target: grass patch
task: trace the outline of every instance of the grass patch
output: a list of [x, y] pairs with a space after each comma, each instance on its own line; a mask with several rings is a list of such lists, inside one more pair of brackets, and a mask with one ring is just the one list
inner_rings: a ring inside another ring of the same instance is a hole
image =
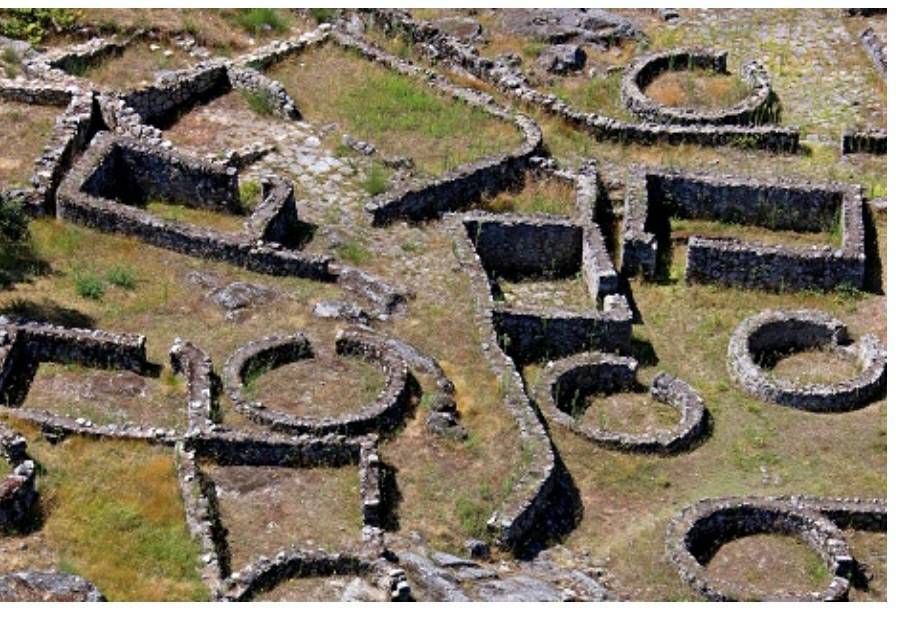
[[417, 79], [397, 74], [364, 59], [356, 53], [330, 46], [308, 50], [298, 59], [287, 60], [274, 66], [267, 74], [280, 81], [300, 105], [303, 116], [315, 123], [338, 122], [341, 130], [374, 144], [382, 152], [388, 155], [411, 157], [420, 171], [432, 174], [443, 173], [461, 164], [515, 147], [521, 139], [515, 128], [461, 102], [452, 100], [432, 91]]
[[242, 231], [244, 219], [239, 215], [216, 211], [190, 207], [157, 201], [151, 201], [144, 207], [147, 211], [165, 220], [206, 228], [228, 233], [236, 233]]
[[339, 355], [331, 350], [325, 350], [313, 358], [290, 363], [272, 370], [266, 370], [248, 378], [248, 394], [272, 408], [307, 417], [333, 417], [353, 412], [376, 399], [384, 386], [385, 376], [379, 368], [359, 358]]
[[308, 10], [311, 17], [315, 20], [317, 24], [329, 23], [334, 21], [340, 15], [340, 10], [333, 8], [312, 8]]
[[257, 180], [246, 180], [239, 183], [239, 199], [242, 210], [246, 212], [250, 212], [261, 202], [262, 190], [261, 183]]
[[200, 549], [188, 534], [171, 451], [142, 444], [113, 441], [97, 441], [73, 437], [53, 448], [41, 439], [30, 438], [30, 449], [44, 468], [41, 481], [46, 520], [42, 533], [50, 544], [57, 549], [62, 567], [90, 579], [112, 601], [206, 600], [207, 593], [197, 570]]
[[273, 108], [267, 96], [263, 91], [257, 90], [241, 90], [242, 97], [249, 109], [261, 116], [272, 116], [274, 112]]
[[370, 260], [371, 256], [370, 252], [358, 241], [352, 240], [340, 244], [336, 249], [336, 254], [341, 261], [352, 263], [354, 265], [360, 265]]
[[822, 246], [829, 245], [837, 247], [841, 246], [841, 231], [828, 230], [821, 232], [801, 232], [786, 230], [774, 230], [754, 225], [731, 223], [700, 219], [683, 219], [674, 217], [670, 219], [671, 234], [674, 240], [685, 240], [691, 236], [695, 236], [715, 238], [731, 238], [746, 242], [756, 242], [769, 245], [806, 246]]
[[137, 275], [133, 269], [125, 266], [114, 266], [107, 271], [106, 278], [107, 282], [122, 289], [132, 290], [136, 287], [137, 281]]
[[160, 49], [152, 50], [147, 40], [139, 40], [124, 49], [121, 54], [109, 57], [90, 65], [76, 65], [72, 71], [110, 89], [121, 90], [133, 89], [145, 83], [153, 81], [157, 72], [189, 68], [197, 62], [189, 53], [176, 46], [171, 46], [165, 43], [158, 43]]
[[574, 208], [575, 194], [571, 186], [550, 178], [536, 178], [529, 175], [522, 188], [498, 194], [492, 198], [484, 200], [478, 207], [495, 213], [547, 214], [559, 216], [570, 216]]
[[268, 8], [246, 8], [244, 9], [238, 9], [231, 13], [231, 18], [234, 23], [250, 34], [257, 34], [265, 31], [269, 32], [282, 33], [288, 30], [289, 25], [286, 20], [277, 10]]
[[362, 185], [363, 190], [370, 196], [375, 196], [387, 191], [389, 187], [389, 175], [385, 165], [374, 161], [370, 166]]
[[645, 90], [646, 94], [656, 101], [668, 107], [696, 108], [709, 110], [731, 107], [746, 97], [752, 90], [738, 75], [731, 75], [705, 70], [683, 70], [681, 71], [668, 71], [655, 78]]
[[90, 272], [75, 272], [74, 279], [75, 290], [78, 295], [83, 298], [93, 300], [99, 300], [103, 298], [105, 291], [104, 282], [97, 274]]
[[479, 486], [477, 498], [461, 497], [455, 502], [455, 512], [462, 531], [469, 537], [480, 539], [489, 540], [490, 536], [487, 526], [487, 522], [492, 514], [494, 508], [493, 491], [489, 485], [485, 483]]
[[0, 100], [0, 143], [4, 144], [0, 152], [0, 188], [5, 189], [29, 185], [34, 168], [34, 161], [40, 155], [53, 127], [55, 119], [62, 111], [60, 107], [40, 105], [28, 105], [23, 103]]

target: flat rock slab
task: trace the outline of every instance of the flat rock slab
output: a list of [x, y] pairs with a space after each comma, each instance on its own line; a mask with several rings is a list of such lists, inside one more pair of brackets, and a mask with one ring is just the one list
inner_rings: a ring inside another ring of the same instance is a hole
[[31, 602], [64, 602], [105, 601], [104, 597], [94, 585], [79, 576], [57, 572], [41, 572], [28, 571], [14, 573], [0, 577], [0, 602], [24, 601]]
[[606, 44], [624, 39], [643, 39], [643, 33], [629, 20], [619, 15], [600, 9], [569, 9], [549, 8], [547, 9], [502, 9], [500, 22], [502, 29], [513, 35], [528, 37], [551, 43], [557, 43], [582, 41], [600, 44]]

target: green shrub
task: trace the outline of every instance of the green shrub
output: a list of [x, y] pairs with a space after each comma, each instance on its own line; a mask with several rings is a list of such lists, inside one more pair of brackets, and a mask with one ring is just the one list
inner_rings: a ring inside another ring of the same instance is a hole
[[129, 290], [134, 289], [137, 281], [137, 277], [132, 269], [124, 266], [117, 265], [108, 270], [106, 277], [107, 282], [117, 287]]
[[288, 25], [284, 17], [279, 14], [275, 9], [265, 8], [251, 8], [249, 9], [238, 9], [234, 15], [233, 20], [239, 27], [252, 34], [256, 34], [263, 30], [270, 29], [278, 33], [284, 32], [288, 29]]
[[544, 48], [544, 45], [538, 42], [531, 42], [524, 47], [524, 55], [530, 58], [535, 58], [539, 56], [542, 52]]
[[239, 197], [241, 208], [246, 211], [250, 211], [260, 202], [261, 194], [261, 184], [256, 180], [248, 180], [240, 183], [239, 188]]
[[0, 197], [0, 240], [9, 243], [15, 243], [23, 241], [28, 236], [28, 221], [20, 202], [10, 200], [6, 200]]
[[242, 95], [249, 108], [255, 113], [262, 116], [271, 116], [273, 113], [273, 109], [269, 100], [264, 92], [255, 90], [242, 90]]
[[72, 9], [56, 8], [35, 8], [31, 9], [0, 9], [0, 34], [11, 38], [25, 40], [34, 45], [39, 43], [51, 32], [62, 32], [75, 25], [80, 15], [78, 11]]
[[343, 261], [349, 262], [355, 265], [359, 265], [367, 261], [370, 257], [369, 251], [356, 241], [350, 241], [342, 244], [337, 247], [336, 252], [339, 258]]
[[381, 164], [375, 163], [370, 166], [362, 187], [368, 195], [373, 196], [386, 192], [389, 187], [389, 177], [386, 168]]
[[92, 273], [84, 273], [80, 272], [75, 274], [75, 286], [77, 294], [81, 297], [94, 300], [100, 300], [104, 294], [104, 285], [102, 280], [96, 275]]
[[334, 21], [340, 13], [339, 9], [333, 8], [309, 8], [309, 13], [314, 20], [319, 24], [330, 22]]

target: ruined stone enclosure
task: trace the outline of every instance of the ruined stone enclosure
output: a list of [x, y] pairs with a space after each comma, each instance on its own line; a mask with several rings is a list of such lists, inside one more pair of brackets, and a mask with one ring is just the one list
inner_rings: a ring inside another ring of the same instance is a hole
[[0, 13], [0, 218], [0, 600], [380, 601], [886, 600], [887, 432], [886, 14], [880, 9], [69, 9], [24, 35], [19, 12], [0, 8]]

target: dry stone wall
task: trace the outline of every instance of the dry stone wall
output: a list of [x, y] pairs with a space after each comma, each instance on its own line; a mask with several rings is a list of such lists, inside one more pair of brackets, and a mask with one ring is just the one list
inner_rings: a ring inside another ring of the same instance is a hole
[[252, 375], [303, 359], [317, 358], [304, 333], [287, 336], [269, 337], [244, 345], [229, 358], [224, 369], [225, 391], [238, 412], [261, 424], [278, 431], [296, 434], [317, 434], [338, 433], [356, 435], [377, 431], [384, 432], [391, 431], [402, 423], [408, 410], [412, 387], [412, 379], [405, 361], [377, 335], [363, 330], [349, 330], [339, 332], [336, 339], [336, 353], [340, 355], [352, 355], [377, 365], [386, 377], [385, 385], [375, 401], [353, 412], [326, 419], [300, 416], [267, 407], [260, 402], [247, 400], [244, 389]]
[[[879, 340], [872, 335], [865, 335], [858, 342], [850, 343], [845, 324], [824, 312], [807, 310], [789, 311], [768, 310], [748, 318], [737, 327], [730, 340], [728, 356], [728, 369], [734, 380], [751, 395], [761, 400], [815, 412], [846, 411], [862, 407], [886, 392], [886, 352]], [[860, 367], [860, 373], [855, 378], [837, 383], [823, 384], [803, 384], [770, 376], [769, 367], [776, 357], [802, 350], [822, 350], [839, 355]]]
[[841, 230], [841, 246], [816, 246], [808, 247], [772, 245], [728, 239], [694, 237], [690, 239], [685, 277], [688, 282], [760, 288], [781, 292], [809, 288], [826, 291], [843, 285], [859, 289], [864, 285], [866, 253], [865, 248], [863, 198], [860, 187], [848, 185], [828, 185], [796, 183], [778, 179], [769, 182], [723, 175], [713, 176], [663, 170], [655, 171], [646, 170], [635, 173], [626, 187], [623, 224], [622, 271], [626, 276], [641, 272], [648, 278], [655, 276], [660, 242], [668, 240], [658, 230], [668, 229], [668, 217], [712, 220], [765, 227], [770, 229], [815, 232], [832, 230], [838, 219]]
[[674, 428], [634, 433], [608, 431], [588, 426], [579, 421], [589, 398], [595, 395], [606, 395], [625, 391], [630, 392], [639, 390], [636, 376], [638, 361], [629, 357], [595, 352], [574, 355], [557, 362], [549, 363], [542, 374], [535, 396], [540, 408], [547, 417], [603, 447], [616, 450], [650, 454], [672, 454], [693, 447], [707, 432], [708, 417], [702, 397], [685, 382], [662, 372], [654, 377], [649, 394], [655, 401], [669, 405], [679, 411], [679, 420]]
[[[848, 528], [877, 532], [886, 532], [886, 500], [823, 498], [792, 496], [788, 497], [746, 497], [702, 500], [688, 507], [670, 523], [667, 534], [667, 554], [686, 583], [707, 599], [721, 601], [758, 599], [772, 601], [808, 600], [839, 601], [847, 598], [855, 568], [855, 561], [841, 529]], [[780, 591], [765, 597], [747, 586], [714, 579], [707, 574], [706, 565], [722, 545], [735, 539], [760, 533], [781, 534], [798, 538], [818, 554], [832, 577], [826, 588], [802, 594]]]
[[749, 62], [742, 67], [741, 76], [752, 91], [746, 97], [731, 107], [712, 110], [702, 110], [668, 107], [657, 102], [645, 93], [645, 89], [659, 76], [666, 72], [697, 69], [727, 74], [727, 52], [714, 50], [684, 49], [675, 49], [639, 57], [632, 61], [624, 70], [621, 87], [621, 99], [626, 108], [645, 120], [668, 125], [756, 125], [770, 122], [775, 117], [775, 97], [772, 92], [766, 69], [758, 62]]
[[579, 112], [555, 95], [542, 93], [529, 85], [525, 76], [519, 69], [503, 61], [496, 62], [481, 56], [475, 47], [439, 30], [429, 22], [421, 22], [411, 17], [406, 11], [390, 9], [374, 9], [362, 12], [378, 27], [391, 34], [401, 34], [414, 43], [427, 58], [457, 67], [480, 79], [491, 83], [511, 97], [560, 118], [569, 124], [589, 133], [597, 140], [644, 144], [665, 143], [675, 144], [690, 143], [708, 146], [724, 145], [792, 152], [797, 151], [799, 143], [798, 129], [770, 126], [680, 126], [648, 123], [632, 124], [594, 113]]

